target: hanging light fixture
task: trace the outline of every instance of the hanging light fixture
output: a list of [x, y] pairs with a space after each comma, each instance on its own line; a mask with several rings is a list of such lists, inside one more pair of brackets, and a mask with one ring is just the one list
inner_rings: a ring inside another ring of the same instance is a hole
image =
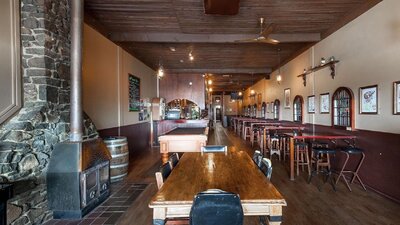
[[253, 89], [254, 83], [254, 75], [252, 72], [252, 84], [250, 92], [250, 95], [253, 96], [255, 95], [255, 90]]
[[278, 49], [278, 67], [279, 65], [278, 74], [276, 78], [278, 83], [279, 85], [282, 80], [281, 73], [280, 58], [280, 49]]
[[160, 79], [161, 78], [164, 76], [164, 70], [162, 65], [160, 65], [158, 70], [157, 75]]
[[191, 53], [190, 51], [189, 56], [190, 61], [193, 61], [194, 60], [194, 56], [192, 55], [192, 51]]

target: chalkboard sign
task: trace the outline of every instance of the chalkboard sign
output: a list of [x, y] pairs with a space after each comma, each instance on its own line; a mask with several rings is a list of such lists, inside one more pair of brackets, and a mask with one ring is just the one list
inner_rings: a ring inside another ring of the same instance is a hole
[[130, 74], [129, 75], [129, 111], [140, 111], [140, 78], [137, 77]]

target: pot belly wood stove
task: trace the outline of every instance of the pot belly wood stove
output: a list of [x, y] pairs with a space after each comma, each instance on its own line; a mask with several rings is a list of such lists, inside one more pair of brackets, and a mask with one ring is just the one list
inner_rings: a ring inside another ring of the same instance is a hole
[[110, 184], [109, 165], [110, 155], [105, 145], [101, 139], [93, 139], [80, 142], [66, 142], [58, 144], [53, 151], [47, 174], [47, 189], [49, 202], [49, 206], [53, 211], [53, 215], [55, 219], [68, 218], [81, 218], [106, 199], [110, 194]]

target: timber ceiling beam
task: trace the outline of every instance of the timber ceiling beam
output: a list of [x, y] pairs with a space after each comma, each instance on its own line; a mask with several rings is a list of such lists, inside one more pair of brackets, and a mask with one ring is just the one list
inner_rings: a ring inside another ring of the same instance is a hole
[[[173, 33], [151, 33], [129, 32], [121, 32], [117, 33], [113, 33], [109, 36], [112, 41], [117, 42], [161, 42], [184, 43], [234, 43], [239, 40], [255, 38], [258, 35], [248, 34], [195, 34]], [[320, 33], [284, 33], [280, 34], [272, 34], [268, 37], [278, 40], [282, 43], [303, 42], [317, 42], [321, 40], [321, 36]]]
[[245, 73], [252, 74], [263, 74], [268, 75], [272, 72], [272, 68], [200, 68], [202, 69], [196, 68], [183, 68], [181, 69], [165, 69], [166, 74], [167, 73], [208, 73], [229, 74], [236, 74], [240, 73], [241, 74]]

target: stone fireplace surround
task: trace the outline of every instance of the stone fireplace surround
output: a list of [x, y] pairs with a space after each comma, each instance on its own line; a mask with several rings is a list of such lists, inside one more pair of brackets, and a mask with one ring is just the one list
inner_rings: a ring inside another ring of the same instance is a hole
[[[54, 145], [68, 139], [69, 132], [70, 108], [69, 102], [70, 88], [70, 4], [69, 0], [21, 0], [21, 70], [23, 81], [23, 108], [7, 121], [0, 125], [0, 178], [3, 182], [8, 181], [13, 183], [15, 196], [8, 202], [8, 210], [7, 214], [8, 224], [42, 224], [52, 218], [52, 212], [48, 209], [45, 177], [47, 168]], [[98, 136], [96, 128], [89, 118], [85, 116], [83, 124], [85, 138], [93, 138]]]

